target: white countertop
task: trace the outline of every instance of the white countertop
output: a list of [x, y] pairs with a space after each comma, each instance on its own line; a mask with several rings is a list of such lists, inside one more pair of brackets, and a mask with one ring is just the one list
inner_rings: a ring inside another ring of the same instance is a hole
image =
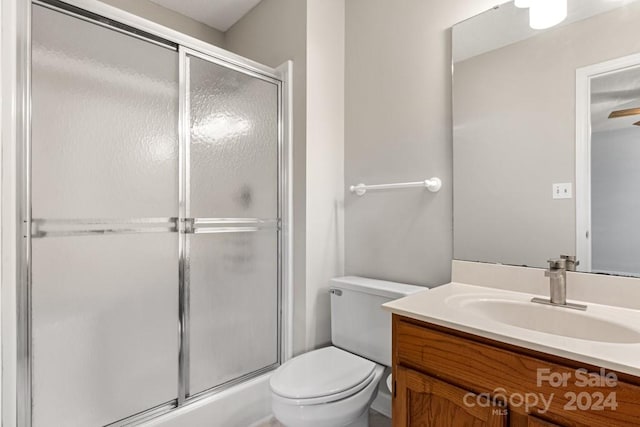
[[[460, 298], [484, 300], [499, 300], [506, 299], [515, 304], [530, 304], [531, 298], [545, 296], [453, 282], [449, 284], [384, 304], [383, 308], [396, 314], [501, 342], [570, 359], [608, 369], [640, 377], [640, 342], [614, 343], [610, 342], [594, 341], [547, 333], [515, 326], [479, 314], [456, 303]], [[640, 310], [589, 303], [587, 312], [590, 317], [616, 323], [640, 332]], [[566, 308], [548, 307], [548, 310], [570, 310]]]

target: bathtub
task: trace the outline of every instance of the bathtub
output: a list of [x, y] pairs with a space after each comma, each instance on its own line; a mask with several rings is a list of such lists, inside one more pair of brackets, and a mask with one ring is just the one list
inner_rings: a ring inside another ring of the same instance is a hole
[[191, 403], [173, 411], [169, 414], [163, 415], [141, 424], [144, 427], [247, 427], [269, 418], [271, 413], [271, 406], [269, 382], [272, 371], [210, 397]]

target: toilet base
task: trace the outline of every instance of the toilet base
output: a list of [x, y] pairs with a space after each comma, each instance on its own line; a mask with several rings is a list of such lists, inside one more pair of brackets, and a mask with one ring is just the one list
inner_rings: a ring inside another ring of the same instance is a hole
[[359, 418], [352, 423], [344, 427], [368, 427], [369, 425], [369, 408], [367, 408]]

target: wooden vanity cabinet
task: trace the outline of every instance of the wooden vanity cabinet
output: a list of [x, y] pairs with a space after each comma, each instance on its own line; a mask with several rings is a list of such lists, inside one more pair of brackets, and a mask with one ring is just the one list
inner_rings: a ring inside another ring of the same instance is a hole
[[393, 418], [395, 426], [439, 426], [502, 427], [507, 426], [507, 418], [504, 413], [505, 409], [497, 408], [476, 406], [472, 408], [465, 407], [464, 400], [469, 391], [413, 370], [402, 367], [398, 367], [396, 371], [396, 392], [395, 400], [404, 404], [394, 408]]
[[[577, 427], [609, 427], [640, 426], [640, 379], [557, 357], [425, 323], [393, 314], [393, 427]], [[577, 374], [576, 369], [587, 369]]]

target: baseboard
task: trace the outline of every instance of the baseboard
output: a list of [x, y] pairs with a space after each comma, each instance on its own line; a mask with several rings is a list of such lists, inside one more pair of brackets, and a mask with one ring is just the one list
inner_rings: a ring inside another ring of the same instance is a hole
[[272, 425], [275, 421], [275, 419], [273, 415], [269, 415], [254, 423], [253, 423], [248, 427], [264, 427]]
[[373, 402], [371, 406], [372, 409], [384, 415], [389, 418], [391, 418], [391, 410], [392, 404], [391, 397], [390, 393], [385, 391], [379, 391], [377, 397]]

